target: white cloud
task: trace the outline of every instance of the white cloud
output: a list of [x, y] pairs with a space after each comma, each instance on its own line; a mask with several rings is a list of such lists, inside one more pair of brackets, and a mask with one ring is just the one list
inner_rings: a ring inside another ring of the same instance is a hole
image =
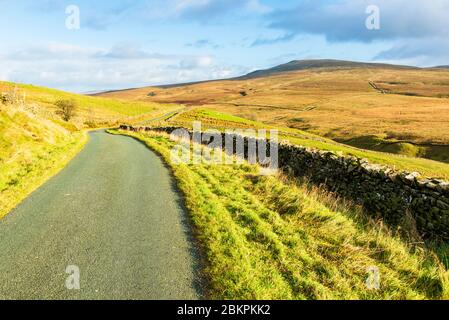
[[188, 70], [200, 68], [205, 68], [213, 66], [213, 60], [211, 57], [207, 56], [198, 56], [194, 57], [189, 57], [183, 58], [180, 62], [180, 68]]
[[22, 82], [80, 92], [95, 90], [112, 89], [141, 86], [194, 81], [227, 77], [239, 75], [246, 70], [238, 66], [227, 66], [216, 63], [213, 57], [206, 55], [166, 55], [147, 52], [136, 46], [121, 44], [110, 49], [84, 48], [62, 43], [50, 43], [46, 45], [27, 47], [4, 55], [0, 62], [1, 75], [3, 80]]
[[41, 44], [37, 45], [32, 45], [28, 47], [13, 48], [9, 49], [9, 53], [3, 53], [3, 59], [16, 60], [41, 60], [62, 59], [83, 58], [93, 54], [96, 52], [94, 49], [88, 49], [73, 45], [69, 44], [53, 42], [50, 42], [44, 45]]
[[[313, 34], [325, 35], [329, 41], [356, 41], [369, 42], [375, 40], [410, 38], [422, 38], [439, 35], [448, 37], [449, 31], [449, 0], [434, 0], [430, 1], [418, 0], [340, 0], [336, 1], [320, 0], [304, 0], [295, 8], [277, 10], [269, 14], [267, 18], [271, 27], [292, 33]], [[364, 26], [367, 18], [366, 9], [369, 4], [379, 6], [381, 26], [380, 30], [369, 30]]]
[[381, 62], [388, 62], [424, 66], [448, 65], [449, 47], [449, 42], [446, 38], [438, 37], [431, 37], [423, 39], [403, 40], [396, 43], [390, 48], [379, 53], [378, 53], [374, 59]]
[[[434, 0], [430, 1], [416, 0], [301, 0], [295, 7], [286, 9], [277, 9], [266, 15], [267, 25], [271, 28], [283, 32], [280, 36], [272, 38], [259, 38], [252, 45], [270, 45], [281, 42], [288, 42], [300, 35], [310, 35], [323, 37], [331, 44], [337, 44], [346, 43], [352, 46], [356, 43], [363, 43], [369, 45], [383, 45], [392, 47], [375, 55], [374, 60], [396, 63], [410, 64], [423, 66], [447, 63], [449, 36], [449, 0]], [[379, 7], [380, 13], [380, 30], [369, 30], [366, 26], [366, 20], [369, 15], [366, 10], [369, 5], [375, 5]]]

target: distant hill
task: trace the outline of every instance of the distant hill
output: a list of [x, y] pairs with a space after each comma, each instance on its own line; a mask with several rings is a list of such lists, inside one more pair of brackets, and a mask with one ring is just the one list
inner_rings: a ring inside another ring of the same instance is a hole
[[442, 66], [437, 66], [433, 68], [442, 69], [449, 69], [449, 65], [444, 65]]
[[351, 69], [356, 68], [372, 68], [395, 69], [418, 69], [417, 67], [405, 66], [401, 65], [397, 65], [374, 63], [369, 63], [346, 61], [340, 60], [322, 59], [324, 60], [296, 60], [271, 68], [263, 70], [259, 70], [255, 71], [243, 76], [235, 78], [236, 79], [241, 80], [262, 77], [287, 72], [297, 71], [320, 68], [325, 68], [329, 69], [336, 68], [340, 69], [343, 68], [347, 68]]
[[[249, 73], [245, 75], [227, 79], [208, 80], [173, 84], [153, 86], [159, 88], [166, 89], [187, 86], [205, 83], [227, 80], [242, 80], [258, 78], [288, 72], [322, 68], [331, 69], [340, 69], [345, 68], [349, 69], [360, 68], [376, 68], [402, 70], [419, 69], [419, 68], [410, 66], [376, 63], [368, 63], [339, 60], [325, 59], [317, 59], [315, 60], [296, 60], [267, 69], [259, 70]], [[132, 88], [130, 89], [106, 91], [104, 93], [132, 90], [136, 88]]]

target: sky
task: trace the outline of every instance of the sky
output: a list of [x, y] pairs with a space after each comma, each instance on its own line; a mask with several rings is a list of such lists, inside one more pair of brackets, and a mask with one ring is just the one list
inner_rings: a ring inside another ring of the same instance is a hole
[[183, 0], [4, 0], [0, 0], [0, 80], [12, 81], [56, 88], [74, 92], [85, 92], [233, 77], [298, 59], [335, 59], [402, 64], [421, 66], [449, 65], [449, 0], [443, 0]]

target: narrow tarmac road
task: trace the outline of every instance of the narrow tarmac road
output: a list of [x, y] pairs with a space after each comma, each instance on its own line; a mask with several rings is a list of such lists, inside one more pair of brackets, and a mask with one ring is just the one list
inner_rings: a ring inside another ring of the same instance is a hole
[[[199, 274], [199, 260], [188, 225], [186, 212], [168, 171], [159, 158], [142, 144], [129, 137], [109, 135], [103, 131], [90, 132], [90, 140], [83, 151], [60, 173], [35, 192], [0, 222], [0, 299], [197, 299], [202, 297], [202, 287]], [[78, 267], [80, 272], [80, 289], [67, 290], [66, 281], [76, 285], [76, 275], [65, 271], [73, 272]]]

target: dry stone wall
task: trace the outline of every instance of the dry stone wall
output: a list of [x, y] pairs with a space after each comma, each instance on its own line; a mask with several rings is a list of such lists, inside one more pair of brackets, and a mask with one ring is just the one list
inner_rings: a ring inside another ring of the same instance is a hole
[[[397, 171], [383, 166], [372, 164], [366, 160], [327, 151], [323, 151], [282, 143], [279, 146], [279, 165], [280, 169], [296, 177], [305, 178], [317, 185], [323, 185], [340, 196], [350, 199], [362, 205], [370, 215], [380, 216], [391, 225], [399, 225], [406, 217], [411, 215], [415, 219], [418, 232], [425, 238], [444, 241], [449, 240], [449, 182], [438, 179], [429, 179], [421, 178], [419, 174], [414, 172]], [[170, 133], [179, 128], [175, 127], [149, 128], [136, 128], [122, 125], [121, 129], [136, 131], [160, 131]], [[244, 138], [246, 150], [250, 138]], [[227, 137], [224, 133], [223, 139]], [[233, 134], [234, 142], [236, 138]]]

